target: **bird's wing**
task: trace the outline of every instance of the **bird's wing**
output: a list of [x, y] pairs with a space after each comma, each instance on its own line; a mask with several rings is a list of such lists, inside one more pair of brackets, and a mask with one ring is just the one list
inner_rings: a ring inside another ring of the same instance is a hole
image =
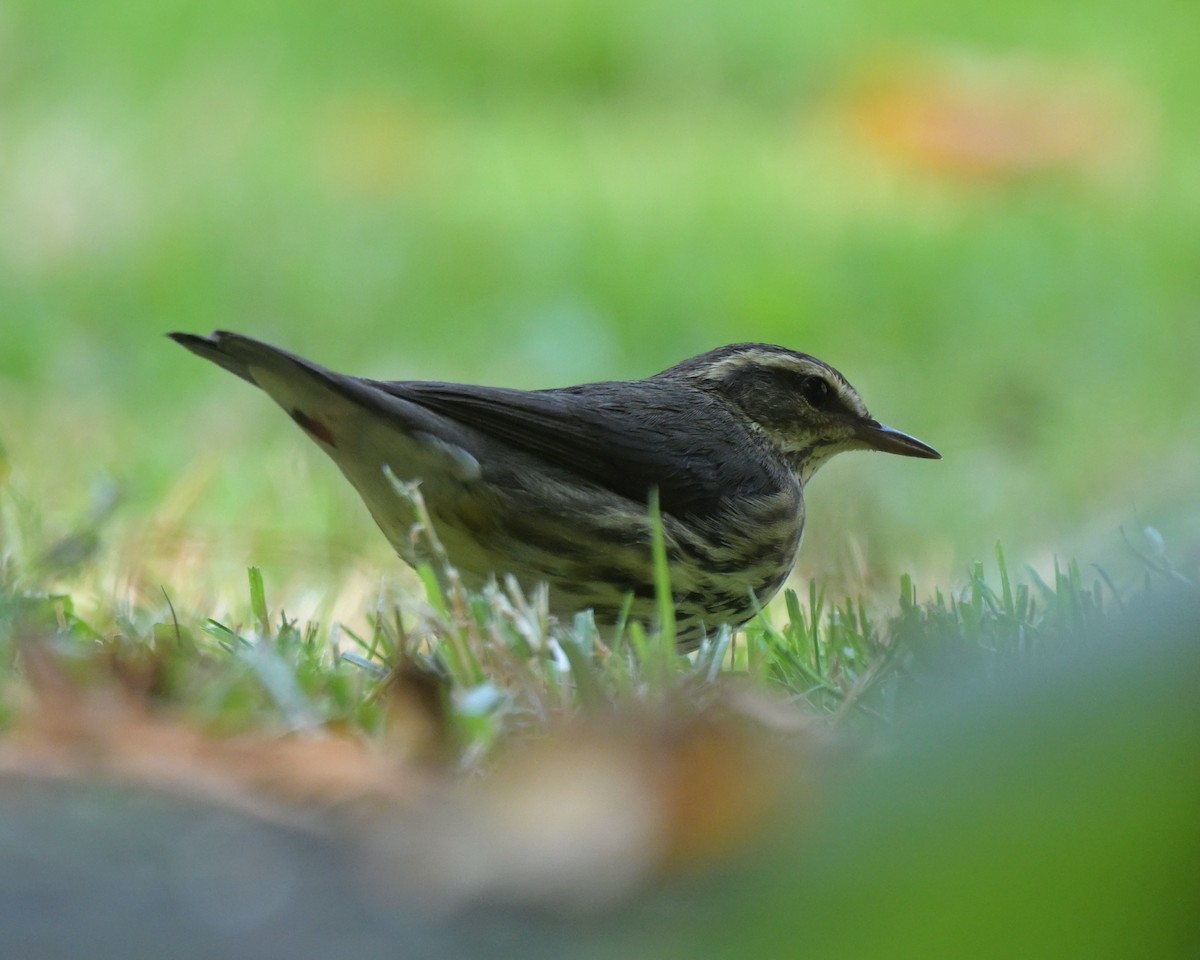
[[433, 382], [376, 383], [389, 394], [414, 403], [507, 446], [522, 451], [637, 502], [645, 502], [651, 488], [657, 487], [662, 510], [677, 517], [714, 515], [729, 495], [761, 495], [777, 492], [782, 478], [766, 466], [756, 443], [748, 439], [746, 430], [728, 411], [703, 392], [684, 385], [654, 381], [635, 381], [613, 384], [601, 383], [554, 390], [528, 391]]

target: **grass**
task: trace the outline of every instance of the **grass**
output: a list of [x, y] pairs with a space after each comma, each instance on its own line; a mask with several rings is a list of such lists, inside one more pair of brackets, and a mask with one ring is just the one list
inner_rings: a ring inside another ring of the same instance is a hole
[[[1127, 605], [1197, 586], [1167, 560], [1160, 534], [1148, 530], [1141, 581], [1120, 590], [1100, 567], [1087, 577], [1077, 561], [1056, 565], [1049, 583], [1030, 567], [1024, 577], [1014, 576], [998, 544], [993, 564], [974, 563], [961, 588], [937, 588], [922, 602], [912, 575], [900, 577], [897, 603], [886, 605], [862, 596], [834, 599], [814, 580], [803, 599], [792, 589], [740, 631], [720, 630], [690, 658], [674, 651], [669, 582], [661, 543], [656, 543], [663, 629], [647, 635], [641, 624], [628, 623], [603, 637], [586, 614], [567, 624], [550, 624], [543, 594], [525, 595], [512, 580], [476, 595], [465, 591], [452, 568], [424, 566], [417, 572], [424, 596], [380, 597], [356, 619], [366, 630], [339, 621], [301, 622], [280, 611], [260, 568], [249, 567], [246, 595], [227, 617], [178, 607], [179, 586], [164, 583], [155, 602], [116, 607], [51, 589], [43, 565], [47, 551], [30, 551], [34, 564], [18, 550], [17, 511], [8, 510], [5, 530], [0, 640], [9, 663], [22, 636], [47, 635], [54, 650], [85, 677], [101, 682], [113, 662], [141, 676], [156, 700], [184, 712], [202, 727], [223, 733], [261, 729], [294, 732], [334, 728], [377, 738], [387, 725], [387, 689], [400, 672], [420, 676], [434, 686], [459, 756], [473, 764], [487, 759], [499, 742], [545, 729], [575, 713], [685, 700], [702, 705], [732, 676], [749, 676], [779, 697], [839, 728], [868, 730], [893, 721], [948, 678], [994, 671], [998, 666], [1076, 647], [1085, 658], [1087, 641]], [[10, 716], [21, 684], [10, 675], [4, 710]], [[85, 542], [102, 534], [90, 528], [70, 540]]]
[[[64, 832], [73, 839], [36, 882], [72, 893], [63, 935], [96, 944], [86, 913], [97, 889], [126, 891], [126, 879], [107, 859], [153, 863], [176, 852], [192, 821], [213, 823], [205, 798], [219, 797], [237, 817], [247, 784], [295, 809], [324, 810], [334, 881], [308, 824], [290, 870], [320, 872], [321, 908], [295, 906], [256, 931], [264, 942], [286, 941], [308, 908], [327, 925], [329, 896], [347, 897], [360, 941], [393, 955], [397, 912], [449, 898], [437, 921], [420, 925], [416, 943], [437, 945], [467, 922], [501, 926], [500, 956], [630, 956], [650, 944], [695, 956], [790, 956], [801, 939], [819, 956], [872, 957], [911, 945], [911, 955], [956, 957], [982, 943], [984, 956], [1124, 956], [1150, 942], [1161, 957], [1192, 954], [1195, 849], [1196, 618], [1200, 589], [1168, 560], [1161, 536], [1148, 530], [1142, 579], [1121, 589], [1101, 570], [1064, 562], [1050, 579], [1014, 572], [1002, 551], [970, 569], [962, 585], [920, 601], [912, 577], [902, 576], [897, 605], [831, 599], [813, 582], [804, 600], [792, 591], [739, 634], [722, 631], [689, 659], [633, 625], [616, 638], [599, 638], [589, 618], [549, 629], [540, 597], [500, 588], [472, 596], [446, 572], [423, 571], [424, 598], [370, 610], [368, 631], [293, 620], [278, 612], [261, 571], [251, 567], [236, 615], [220, 619], [162, 602], [120, 610], [44, 589], [5, 540], [0, 588], [0, 654], [12, 664], [0, 693], [0, 762], [6, 764], [5, 819], [27, 823], [22, 790], [34, 789], [40, 815], [29, 826], [39, 851]], [[615, 894], [588, 838], [616, 834], [652, 845], [635, 853], [663, 871], [633, 874]], [[235, 882], [270, 819], [244, 819], [218, 859]], [[160, 908], [166, 942], [177, 943], [211, 899], [193, 896]], [[492, 898], [481, 913], [435, 884], [464, 877]], [[31, 747], [27, 676], [52, 708]], [[421, 730], [397, 705], [417, 689], [437, 727]], [[442, 772], [434, 790], [413, 797], [414, 758]], [[164, 826], [145, 814], [149, 800], [180, 812]], [[111, 701], [114, 686], [140, 707], [130, 717]], [[382, 758], [392, 793], [371, 793]], [[663, 828], [644, 837], [644, 818], [668, 812]], [[145, 884], [133, 883], [126, 901], [141, 905]], [[626, 776], [655, 789], [629, 794]], [[63, 766], [82, 775], [80, 797]], [[590, 717], [591, 737], [570, 727]], [[23, 743], [31, 759], [13, 769]]]

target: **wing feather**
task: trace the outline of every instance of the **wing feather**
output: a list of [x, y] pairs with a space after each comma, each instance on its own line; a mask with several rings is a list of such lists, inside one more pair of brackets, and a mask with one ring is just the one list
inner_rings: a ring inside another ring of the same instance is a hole
[[434, 382], [373, 383], [387, 393], [419, 405], [453, 421], [631, 499], [644, 503], [651, 488], [658, 487], [662, 510], [678, 517], [715, 515], [730, 496], [768, 495], [778, 491], [784, 480], [761, 453], [760, 444], [730, 412], [702, 391], [686, 385], [656, 381], [633, 381], [616, 384], [598, 383], [554, 390], [526, 391]]

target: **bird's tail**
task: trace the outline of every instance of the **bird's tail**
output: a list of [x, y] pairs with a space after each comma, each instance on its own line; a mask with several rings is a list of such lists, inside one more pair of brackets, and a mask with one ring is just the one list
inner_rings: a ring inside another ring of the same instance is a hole
[[266, 343], [230, 331], [215, 331], [207, 337], [179, 332], [169, 333], [169, 337], [194, 353], [216, 364], [268, 393], [312, 437], [329, 447], [337, 447], [334, 427], [354, 418], [356, 413], [395, 414], [390, 398], [356, 378], [338, 374], [306, 359]]
[[393, 480], [412, 481], [422, 479], [435, 488], [445, 477], [458, 478], [465, 468], [478, 474], [478, 463], [456, 440], [461, 427], [410, 400], [389, 393], [383, 384], [337, 373], [284, 350], [235, 333], [217, 331], [206, 337], [172, 332], [170, 338], [200, 356], [264, 390], [336, 463], [360, 494], [376, 520], [400, 555], [414, 565], [424, 556], [413, 543], [412, 528], [417, 519], [409, 502], [397, 494]]
[[194, 353], [220, 366], [241, 378], [257, 386], [256, 382], [249, 372], [249, 365], [242, 350], [242, 356], [232, 351], [236, 344], [246, 344], [261, 348], [274, 349], [258, 342], [226, 331], [215, 331], [207, 337], [183, 332], [174, 332], [167, 334], [168, 337]]
[[194, 353], [216, 364], [268, 393], [283, 407], [294, 414], [294, 405], [302, 400], [317, 401], [322, 407], [337, 398], [371, 411], [384, 412], [381, 408], [390, 406], [385, 395], [358, 378], [342, 375], [288, 351], [244, 335], [218, 330], [207, 336], [175, 332], [167, 334], [170, 338]]
[[264, 386], [253, 373], [254, 369], [284, 374], [302, 371], [326, 382], [341, 379], [337, 374], [294, 354], [258, 340], [228, 331], [218, 330], [207, 336], [178, 332], [168, 333], [168, 337], [194, 353], [220, 366], [255, 386]]

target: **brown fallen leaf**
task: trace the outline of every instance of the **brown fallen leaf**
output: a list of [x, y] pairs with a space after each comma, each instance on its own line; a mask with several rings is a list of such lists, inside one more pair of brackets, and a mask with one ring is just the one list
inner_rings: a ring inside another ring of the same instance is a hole
[[27, 687], [16, 721], [0, 742], [0, 783], [62, 781], [111, 784], [208, 803], [331, 840], [350, 853], [349, 864], [373, 899], [408, 897], [448, 910], [475, 902], [502, 902], [574, 910], [604, 907], [667, 875], [713, 867], [753, 843], [783, 795], [802, 804], [810, 798], [802, 745], [810, 742], [802, 714], [759, 691], [736, 684], [709, 684], [696, 696], [652, 706], [633, 703], [554, 720], [545, 729], [508, 744], [485, 771], [454, 776], [446, 762], [444, 695], [434, 680], [411, 667], [397, 669], [383, 688], [396, 730], [377, 743], [329, 730], [215, 736], [155, 697], [160, 670], [153, 654], [99, 652], [89, 671], [69, 671], [44, 641], [22, 640], [19, 659]]
[[151, 695], [156, 669], [152, 655], [136, 661], [101, 651], [86, 684], [74, 679], [44, 643], [26, 640], [20, 644], [20, 662], [29, 685], [14, 724], [0, 743], [0, 775], [85, 779], [103, 778], [206, 799], [285, 821], [343, 804], [370, 802], [395, 807], [413, 803], [437, 776], [427, 765], [406, 761], [358, 737], [315, 731], [285, 736], [258, 733], [219, 738], [175, 712], [157, 705]]
[[[719, 691], [702, 707], [679, 702], [661, 706], [627, 705], [620, 713], [602, 712], [561, 721], [544, 736], [512, 745], [482, 780], [461, 782], [439, 792], [438, 802], [395, 819], [380, 817], [358, 832], [371, 889], [429, 898], [443, 904], [482, 902], [537, 904], [575, 911], [599, 909], [669, 875], [712, 869], [755, 843], [785, 797], [792, 811], [810, 809], [815, 781], [802, 773], [818, 769], [807, 746], [818, 739], [792, 729], [784, 740], [753, 721]], [[436, 866], [413, 874], [413, 862]]]

